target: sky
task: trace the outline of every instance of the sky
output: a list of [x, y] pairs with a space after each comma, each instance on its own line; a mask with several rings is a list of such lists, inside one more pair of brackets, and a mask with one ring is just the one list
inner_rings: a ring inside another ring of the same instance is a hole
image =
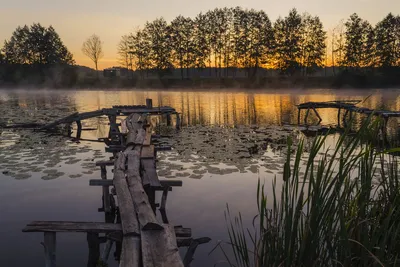
[[4, 40], [9, 39], [13, 31], [20, 25], [30, 25], [34, 23], [40, 23], [46, 27], [52, 25], [56, 30], [67, 47], [73, 54], [77, 64], [94, 67], [94, 64], [80, 52], [82, 44], [90, 35], [95, 34], [99, 35], [103, 43], [104, 57], [99, 63], [99, 69], [117, 65], [117, 46], [121, 36], [129, 33], [138, 27], [142, 27], [146, 21], [151, 21], [158, 17], [164, 17], [168, 22], [180, 15], [194, 17], [199, 13], [218, 7], [231, 7], [240, 6], [244, 8], [251, 8], [264, 10], [273, 22], [280, 16], [285, 17], [291, 8], [296, 8], [300, 13], [307, 12], [313, 15], [318, 15], [327, 30], [331, 29], [342, 19], [346, 19], [353, 13], [358, 13], [360, 17], [369, 21], [374, 25], [390, 12], [400, 14], [400, 0], [332, 0], [328, 1], [318, 0], [200, 0], [193, 1], [173, 0], [0, 0], [0, 48]]

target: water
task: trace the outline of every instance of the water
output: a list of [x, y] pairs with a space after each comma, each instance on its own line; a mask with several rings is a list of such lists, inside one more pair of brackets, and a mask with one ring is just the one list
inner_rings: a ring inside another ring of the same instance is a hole
[[[233, 215], [240, 211], [245, 219], [245, 224], [249, 225], [256, 212], [256, 185], [259, 178], [269, 185], [275, 176], [279, 187], [282, 167], [284, 162], [282, 149], [288, 135], [295, 140], [303, 136], [292, 124], [297, 123], [297, 109], [295, 105], [303, 102], [357, 99], [366, 99], [362, 105], [369, 108], [380, 109], [400, 110], [400, 89], [386, 90], [286, 90], [247, 92], [233, 91], [211, 92], [107, 91], [96, 90], [84, 91], [0, 91], [0, 124], [7, 124], [33, 122], [44, 123], [74, 112], [90, 111], [114, 105], [127, 105], [144, 104], [146, 98], [153, 98], [153, 106], [164, 105], [173, 107], [182, 113], [183, 130], [166, 141], [174, 147], [173, 151], [159, 153], [158, 171], [162, 179], [174, 178], [183, 180], [183, 187], [174, 189], [168, 196], [167, 213], [171, 223], [192, 228], [194, 238], [207, 236], [213, 239], [209, 244], [198, 247], [192, 266], [226, 266], [222, 253], [218, 249], [210, 255], [208, 254], [219, 240], [228, 241], [224, 213], [228, 202]], [[5, 266], [43, 266], [43, 248], [40, 243], [44, 237], [39, 233], [22, 233], [21, 229], [32, 220], [104, 221], [103, 215], [97, 211], [101, 204], [101, 188], [88, 186], [89, 179], [100, 179], [100, 170], [94, 166], [94, 162], [108, 157], [102, 143], [85, 141], [77, 143], [70, 138], [34, 133], [28, 130], [10, 130], [0, 129], [0, 178], [2, 183], [0, 193], [0, 262]], [[57, 234], [57, 266], [86, 266], [87, 252], [86, 236], [82, 234], [61, 234]], [[84, 122], [82, 127], [95, 129], [83, 132], [82, 138], [93, 139], [107, 136], [107, 118], [95, 118]], [[337, 122], [337, 112], [327, 109], [319, 111], [325, 125], [331, 125]], [[394, 130], [398, 126], [398, 120], [388, 121]], [[332, 136], [328, 141], [333, 144], [338, 136]], [[115, 266], [110, 255], [110, 266]]]

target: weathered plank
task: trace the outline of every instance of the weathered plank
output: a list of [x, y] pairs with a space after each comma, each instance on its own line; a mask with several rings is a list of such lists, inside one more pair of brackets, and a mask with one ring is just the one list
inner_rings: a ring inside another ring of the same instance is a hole
[[147, 230], [141, 230], [141, 248], [142, 254], [143, 266], [150, 267], [183, 267], [182, 259], [180, 257], [176, 239], [174, 231], [174, 228], [169, 225], [163, 225], [165, 229], [161, 231]]
[[[111, 209], [110, 205], [110, 201], [109, 186], [104, 186], [102, 187], [103, 193], [103, 206], [106, 213], [109, 213]], [[106, 167], [107, 166], [103, 165], [101, 167], [101, 177], [103, 180], [107, 180], [107, 172]]]
[[[25, 232], [84, 232], [103, 233], [107, 233], [122, 232], [121, 224], [108, 223], [100, 222], [88, 222], [66, 221], [33, 221], [26, 226], [22, 231]], [[181, 226], [174, 226], [175, 232], [177, 237], [190, 237], [192, 233], [190, 228], [184, 228]]]
[[151, 230], [160, 230], [164, 228], [161, 225], [157, 220], [151, 206], [147, 195], [144, 189], [142, 184], [142, 180], [140, 176], [140, 153], [137, 148], [127, 153], [128, 161], [127, 180], [130, 192], [135, 206], [139, 221], [142, 229]]
[[143, 146], [141, 152], [141, 159], [153, 159], [155, 156], [155, 150], [154, 145], [145, 145], [147, 146]]
[[155, 167], [155, 163], [154, 159], [142, 159], [141, 162], [141, 166], [143, 170], [143, 186], [146, 186], [157, 187], [161, 186]]
[[140, 250], [141, 244], [140, 237], [136, 236], [124, 236], [123, 238], [122, 245], [122, 249], [120, 261], [119, 267], [137, 267], [141, 266], [141, 255]]
[[[161, 186], [157, 187], [154, 187], [155, 190], [161, 190], [161, 192], [164, 188], [165, 187], [181, 187], [183, 183], [182, 182], [181, 180], [159, 180]], [[92, 180], [89, 180], [89, 185], [92, 186], [112, 186], [114, 181], [110, 180], [94, 179], [90, 179]], [[173, 190], [168, 190], [171, 191]]]
[[113, 181], [117, 194], [119, 209], [121, 216], [121, 221], [124, 234], [139, 234], [139, 227], [138, 222], [136, 217], [136, 213], [135, 209], [131, 195], [129, 191], [127, 182], [125, 178], [125, 167], [126, 157], [124, 153], [120, 152], [114, 166], [114, 177]]
[[128, 118], [126, 120], [126, 125], [128, 129], [128, 131], [126, 141], [126, 145], [128, 146], [134, 144], [136, 139], [138, 129], [141, 127], [141, 124], [137, 122], [140, 118], [140, 114], [136, 113], [129, 115]]
[[143, 128], [139, 128], [137, 131], [137, 133], [136, 138], [134, 143], [137, 145], [142, 145], [145, 139], [146, 133], [146, 132]]
[[22, 231], [25, 232], [87, 232], [102, 233], [106, 233], [118, 231], [122, 231], [121, 224], [106, 223], [100, 222], [76, 222], [70, 221], [72, 222], [66, 221], [33, 221], [26, 226]]

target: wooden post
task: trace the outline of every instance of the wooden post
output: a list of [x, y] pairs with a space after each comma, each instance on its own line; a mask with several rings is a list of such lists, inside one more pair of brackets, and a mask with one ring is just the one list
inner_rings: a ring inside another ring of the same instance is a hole
[[304, 123], [307, 124], [307, 121], [310, 109], [308, 107], [306, 114], [304, 118]]
[[322, 119], [319, 114], [315, 108], [313, 108], [314, 113], [315, 113], [319, 120], [319, 121], [318, 125], [322, 120]]
[[337, 119], [338, 123], [338, 127], [340, 127], [340, 122], [341, 108], [339, 108], [338, 111]]
[[44, 232], [44, 239], [45, 259], [45, 266], [48, 267], [56, 267], [56, 232]]
[[87, 239], [89, 251], [87, 267], [96, 267], [98, 262], [100, 258], [100, 251], [99, 234], [97, 233], [93, 233], [89, 232], [88, 234], [87, 232]]
[[[107, 213], [111, 212], [110, 211], [110, 201], [109, 186], [104, 186], [102, 187], [103, 191], [103, 203], [104, 211]], [[107, 172], [106, 167], [105, 165], [101, 165], [101, 177], [103, 180], [107, 180]]]
[[77, 122], [76, 120], [77, 128], [77, 133], [76, 138], [79, 139], [80, 139], [82, 130], [82, 125], [80, 120], [78, 120]]
[[179, 130], [180, 130], [181, 126], [181, 122], [179, 113], [176, 113], [176, 129]]
[[166, 116], [167, 122], [167, 126], [171, 126], [171, 114], [168, 113]]
[[152, 99], [146, 99], [146, 107], [150, 109], [153, 108]]
[[300, 125], [300, 122], [301, 110], [302, 109], [298, 108], [298, 118], [297, 116], [298, 125]]

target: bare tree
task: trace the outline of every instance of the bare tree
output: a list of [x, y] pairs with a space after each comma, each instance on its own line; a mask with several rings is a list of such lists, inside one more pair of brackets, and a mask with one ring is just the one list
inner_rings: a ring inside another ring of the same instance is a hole
[[103, 51], [102, 50], [102, 43], [100, 39], [100, 37], [95, 34], [91, 36], [83, 43], [82, 48], [82, 52], [92, 60], [95, 64], [95, 69], [98, 70], [98, 62], [104, 55]]

